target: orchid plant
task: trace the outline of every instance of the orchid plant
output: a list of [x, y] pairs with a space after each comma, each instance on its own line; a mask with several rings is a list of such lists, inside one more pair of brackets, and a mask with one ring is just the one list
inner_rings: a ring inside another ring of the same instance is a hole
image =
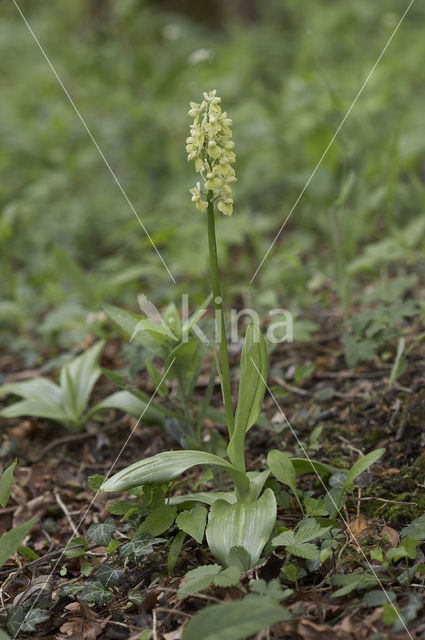
[[204, 93], [201, 103], [191, 102], [189, 114], [193, 119], [186, 147], [189, 160], [194, 160], [200, 179], [190, 191], [196, 208], [207, 215], [211, 286], [219, 327], [219, 357], [216, 356], [227, 423], [228, 438], [227, 457], [221, 457], [205, 451], [189, 450], [163, 452], [130, 465], [102, 483], [101, 490], [107, 492], [130, 490], [148, 485], [170, 483], [190, 468], [199, 465], [210, 465], [220, 467], [229, 475], [235, 487], [230, 491], [206, 492], [175, 496], [169, 500], [173, 504], [200, 502], [210, 506], [206, 536], [211, 551], [223, 565], [230, 565], [240, 553], [247, 568], [256, 565], [275, 526], [277, 513], [276, 497], [271, 487], [264, 488], [270, 473], [293, 490], [298, 500], [295, 484], [295, 474], [310, 471], [330, 473], [336, 469], [315, 463], [313, 468], [309, 460], [291, 458], [283, 452], [275, 450], [269, 452], [267, 468], [261, 472], [245, 470], [245, 437], [260, 415], [267, 380], [267, 351], [264, 337], [259, 328], [252, 323], [247, 328], [241, 356], [238, 402], [234, 413], [232, 401], [229, 364], [217, 254], [215, 227], [215, 207], [227, 217], [233, 213], [232, 183], [236, 181], [235, 172], [232, 166], [236, 159], [230, 126], [232, 121], [220, 106], [221, 100], [214, 91]]

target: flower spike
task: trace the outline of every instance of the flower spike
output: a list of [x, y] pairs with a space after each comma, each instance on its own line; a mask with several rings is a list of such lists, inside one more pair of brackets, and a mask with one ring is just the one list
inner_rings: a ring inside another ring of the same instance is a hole
[[216, 95], [216, 90], [202, 93], [204, 100], [200, 103], [190, 102], [189, 116], [195, 120], [190, 127], [190, 135], [186, 140], [186, 150], [188, 154], [188, 160], [195, 160], [195, 170], [199, 172], [204, 183], [204, 190], [201, 189], [201, 183], [197, 182], [196, 186], [190, 190], [192, 200], [200, 211], [205, 211], [208, 205], [207, 200], [207, 192], [212, 190], [214, 200], [218, 200], [218, 210], [229, 217], [233, 213], [233, 204], [231, 183], [236, 181], [235, 171], [231, 165], [235, 162], [234, 143], [231, 139], [232, 133], [230, 127], [232, 123], [226, 112], [222, 112], [220, 106], [221, 98]]

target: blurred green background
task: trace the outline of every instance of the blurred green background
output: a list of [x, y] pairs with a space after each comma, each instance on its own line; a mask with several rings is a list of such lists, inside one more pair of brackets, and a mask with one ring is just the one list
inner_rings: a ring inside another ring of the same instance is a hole
[[217, 220], [220, 251], [228, 295], [236, 305], [253, 307], [264, 312], [273, 307], [286, 307], [294, 313], [335, 305], [341, 318], [367, 300], [389, 302], [415, 295], [420, 313], [423, 307], [417, 286], [424, 273], [425, 65], [424, 4], [415, 3], [251, 286], [249, 281], [406, 8], [408, 1], [264, 0], [181, 1], [111, 0], [20, 1], [19, 5], [177, 281], [174, 286], [11, 0], [2, 4], [0, 28], [0, 66], [2, 94], [0, 105], [0, 263], [1, 267], [0, 338], [5, 349], [17, 353], [25, 365], [35, 364], [43, 351], [66, 349], [96, 327], [95, 314], [106, 301], [137, 310], [137, 292], [144, 292], [160, 307], [189, 291], [194, 306], [209, 292], [205, 217], [191, 204], [188, 190], [197, 181], [192, 164], [186, 162], [185, 143], [190, 120], [187, 114], [189, 100], [200, 100], [203, 90], [216, 89], [232, 119], [237, 154], [234, 216]]

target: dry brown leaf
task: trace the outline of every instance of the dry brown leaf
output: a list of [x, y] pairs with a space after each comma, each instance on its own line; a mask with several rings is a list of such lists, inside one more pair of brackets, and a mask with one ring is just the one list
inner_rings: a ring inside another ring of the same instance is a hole
[[399, 535], [396, 530], [388, 526], [384, 526], [381, 532], [381, 536], [385, 536], [388, 537], [390, 543], [393, 548], [397, 547], [399, 544], [400, 540]]
[[64, 623], [60, 628], [61, 635], [58, 638], [58, 640], [96, 640], [96, 639], [102, 631], [107, 622], [101, 622], [90, 620], [86, 620], [82, 618], [74, 618], [69, 621]]
[[355, 538], [363, 538], [369, 535], [374, 530], [370, 525], [370, 521], [367, 520], [362, 516], [359, 517], [349, 523], [350, 530]]
[[171, 632], [167, 633], [163, 633], [163, 636], [164, 640], [180, 640], [181, 637], [183, 632], [184, 626], [185, 625], [181, 625], [179, 628]]
[[345, 640], [345, 638], [338, 635], [336, 631], [326, 624], [317, 624], [307, 619], [301, 619], [297, 627], [297, 633], [305, 640], [322, 640], [326, 637], [326, 640]]

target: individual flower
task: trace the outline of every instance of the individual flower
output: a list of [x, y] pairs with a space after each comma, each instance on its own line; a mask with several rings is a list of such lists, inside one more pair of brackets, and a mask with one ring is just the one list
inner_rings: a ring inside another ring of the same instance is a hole
[[202, 200], [202, 196], [201, 191], [200, 182], [197, 182], [196, 187], [195, 187], [189, 190], [192, 195], [192, 200], [195, 204], [196, 208], [197, 208], [201, 211], [205, 211], [207, 209], [208, 205], [207, 201]]
[[186, 140], [186, 150], [188, 154], [188, 160], [195, 160], [195, 170], [200, 174], [203, 181], [204, 192], [199, 181], [190, 191], [195, 207], [204, 212], [208, 206], [207, 198], [208, 192], [212, 192], [212, 199], [218, 201], [217, 209], [225, 215], [231, 215], [233, 211], [233, 204], [231, 184], [236, 181], [235, 171], [231, 165], [235, 162], [234, 143], [231, 139], [232, 133], [230, 127], [232, 123], [226, 112], [222, 112], [220, 105], [222, 99], [216, 95], [216, 90], [203, 93], [203, 99], [200, 103], [190, 102], [189, 116], [193, 119], [193, 123], [190, 127], [190, 135]]

